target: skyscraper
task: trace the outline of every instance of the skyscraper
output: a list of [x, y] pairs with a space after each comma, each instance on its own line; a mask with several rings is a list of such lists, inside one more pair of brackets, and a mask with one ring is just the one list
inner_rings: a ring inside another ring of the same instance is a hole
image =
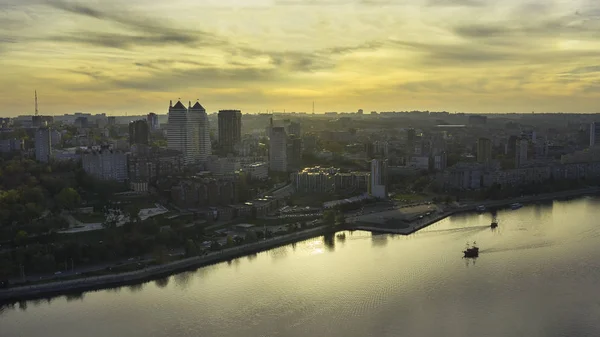
[[211, 154], [211, 144], [208, 117], [205, 109], [198, 101], [192, 107], [190, 101], [190, 107], [187, 114], [188, 132], [187, 137], [188, 151], [193, 163], [198, 163], [205, 164]]
[[171, 101], [169, 108], [167, 131], [167, 143], [168, 149], [176, 150], [182, 153], [184, 157], [184, 163], [189, 164], [186, 154], [186, 136], [187, 130], [186, 131], [187, 120], [187, 110], [183, 104], [179, 101], [173, 106]]
[[269, 167], [271, 171], [276, 172], [287, 172], [287, 136], [284, 127], [272, 127], [270, 132], [269, 153]]
[[489, 163], [492, 159], [492, 143], [490, 139], [486, 138], [479, 138], [477, 142], [477, 161], [480, 163]]
[[129, 124], [129, 145], [139, 144], [148, 145], [149, 143], [149, 134], [148, 125], [147, 121], [143, 120], [139, 120], [135, 121], [131, 121]]
[[41, 127], [36, 130], [35, 135], [35, 156], [38, 161], [46, 163], [50, 161], [52, 152], [51, 149], [51, 130], [46, 127]]
[[388, 171], [388, 161], [386, 160], [373, 159], [371, 162], [371, 174], [370, 179], [369, 194], [376, 198], [385, 199], [387, 198]]
[[235, 148], [241, 141], [241, 135], [242, 115], [240, 110], [220, 110], [218, 114], [218, 138], [219, 146], [224, 153], [233, 153]]

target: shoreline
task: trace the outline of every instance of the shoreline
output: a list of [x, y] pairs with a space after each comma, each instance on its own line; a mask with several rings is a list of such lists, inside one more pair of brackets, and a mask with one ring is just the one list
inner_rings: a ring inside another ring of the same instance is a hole
[[[327, 226], [322, 226], [241, 246], [229, 248], [205, 255], [188, 258], [131, 272], [47, 283], [27, 286], [22, 286], [0, 290], [0, 304], [35, 299], [59, 296], [98, 290], [150, 281], [185, 271], [198, 269], [205, 266], [223, 262], [269, 250], [274, 248], [331, 233], [332, 229]], [[446, 211], [404, 228], [385, 228], [372, 225], [349, 224], [344, 230], [362, 230], [376, 233], [409, 235], [448, 217], [455, 214], [475, 211], [477, 206], [483, 205], [487, 208], [494, 208], [503, 207], [516, 202], [525, 204], [535, 202], [562, 199], [600, 193], [600, 187], [589, 188], [555, 193], [468, 204]]]
[[536, 202], [565, 199], [565, 198], [576, 197], [600, 193], [600, 187], [591, 187], [589, 188], [544, 194], [492, 201], [485, 201], [464, 205], [427, 218], [420, 222], [415, 224], [411, 224], [407, 227], [403, 228], [387, 228], [378, 226], [374, 224], [370, 225], [364, 224], [357, 224], [350, 227], [355, 230], [361, 230], [385, 234], [394, 234], [409, 235], [431, 225], [448, 217], [456, 214], [476, 211], [476, 207], [482, 205], [486, 207], [485, 212], [489, 212], [490, 208], [502, 208], [514, 203], [528, 204]]
[[247, 256], [282, 246], [324, 235], [332, 231], [329, 226], [321, 226], [303, 231], [265, 240], [242, 246], [229, 248], [201, 256], [192, 257], [131, 272], [47, 283], [27, 286], [23, 286], [5, 289], [0, 289], [0, 304], [14, 303], [20, 301], [59, 296], [90, 291], [95, 291], [115, 287], [146, 282], [169, 276], [180, 272], [197, 269], [205, 266], [232, 260], [238, 258]]

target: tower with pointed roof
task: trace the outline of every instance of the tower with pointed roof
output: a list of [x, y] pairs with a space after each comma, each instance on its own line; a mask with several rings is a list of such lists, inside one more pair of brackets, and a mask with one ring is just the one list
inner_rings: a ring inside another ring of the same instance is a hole
[[199, 164], [205, 164], [211, 153], [211, 145], [208, 121], [208, 117], [204, 108], [198, 101], [193, 107], [189, 101], [187, 109], [181, 101], [177, 101], [175, 105], [170, 104], [168, 121], [167, 136], [168, 148], [179, 151], [183, 154], [184, 162], [186, 165]]
[[186, 159], [187, 145], [186, 139], [187, 129], [187, 110], [183, 104], [179, 101], [173, 106], [171, 100], [169, 108], [167, 131], [167, 145], [169, 149], [181, 152], [184, 157], [184, 161], [187, 163]]

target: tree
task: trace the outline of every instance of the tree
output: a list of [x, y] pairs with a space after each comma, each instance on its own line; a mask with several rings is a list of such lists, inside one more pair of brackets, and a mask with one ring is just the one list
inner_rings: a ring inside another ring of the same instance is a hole
[[60, 209], [64, 209], [71, 210], [75, 208], [80, 204], [81, 198], [78, 192], [72, 188], [68, 187], [63, 189], [55, 196], [55, 200], [56, 206]]
[[334, 211], [332, 210], [327, 210], [323, 212], [323, 215], [322, 220], [325, 225], [333, 225], [335, 222], [336, 215]]
[[159, 245], [155, 247], [153, 254], [154, 260], [159, 264], [166, 262], [167, 256], [167, 251], [166, 247], [162, 245]]
[[344, 226], [346, 223], [344, 214], [340, 211], [339, 210], [335, 216], [335, 226], [340, 227]]
[[245, 239], [249, 243], [257, 241], [258, 237], [256, 231], [252, 230], [249, 230], [246, 234]]
[[232, 236], [227, 236], [226, 246], [228, 247], [232, 247], [234, 244], [234, 242]]
[[16, 245], [20, 245], [27, 239], [28, 235], [26, 231], [22, 230], [18, 231], [15, 237], [15, 241]]
[[188, 257], [197, 256], [199, 251], [197, 246], [193, 240], [190, 239], [186, 241], [185, 248], [185, 256]]

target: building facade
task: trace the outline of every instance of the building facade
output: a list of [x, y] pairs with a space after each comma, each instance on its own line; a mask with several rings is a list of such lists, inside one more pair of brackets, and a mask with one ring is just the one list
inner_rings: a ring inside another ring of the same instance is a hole
[[274, 172], [287, 172], [287, 135], [284, 127], [272, 127], [269, 145], [269, 169]]
[[133, 121], [129, 123], [129, 145], [139, 144], [148, 145], [149, 143], [149, 129], [148, 122], [144, 120], [136, 120], [138, 121]]
[[492, 159], [492, 142], [490, 139], [486, 138], [479, 138], [477, 141], [477, 162], [482, 163], [489, 163]]
[[158, 115], [152, 112], [147, 115], [147, 122], [150, 129], [150, 130], [155, 131], [153, 130], [158, 130], [160, 126], [159, 123], [158, 119]]
[[590, 142], [589, 146], [592, 147], [599, 145], [600, 145], [600, 122], [594, 122], [590, 124]]
[[371, 168], [370, 179], [369, 194], [377, 198], [386, 199], [388, 195], [387, 187], [388, 188], [388, 160], [373, 159], [371, 162]]
[[179, 100], [174, 106], [170, 105], [169, 110], [167, 132], [167, 143], [169, 149], [178, 151], [182, 153], [185, 165], [200, 164], [205, 164], [211, 152], [211, 146], [209, 124], [205, 109], [197, 102], [193, 107], [190, 102], [188, 110]]
[[88, 151], [82, 155], [82, 163], [84, 171], [99, 180], [110, 180], [119, 182], [123, 182], [128, 179], [127, 160], [127, 154], [120, 151], [113, 150], [107, 147], [101, 147], [101, 148]]
[[218, 113], [218, 144], [224, 154], [235, 153], [235, 149], [241, 142], [242, 114], [240, 110], [220, 110]]
[[35, 156], [36, 160], [42, 162], [46, 162], [46, 163], [50, 161], [52, 156], [52, 152], [51, 129], [46, 127], [41, 127], [43, 128], [38, 128], [35, 132]]

